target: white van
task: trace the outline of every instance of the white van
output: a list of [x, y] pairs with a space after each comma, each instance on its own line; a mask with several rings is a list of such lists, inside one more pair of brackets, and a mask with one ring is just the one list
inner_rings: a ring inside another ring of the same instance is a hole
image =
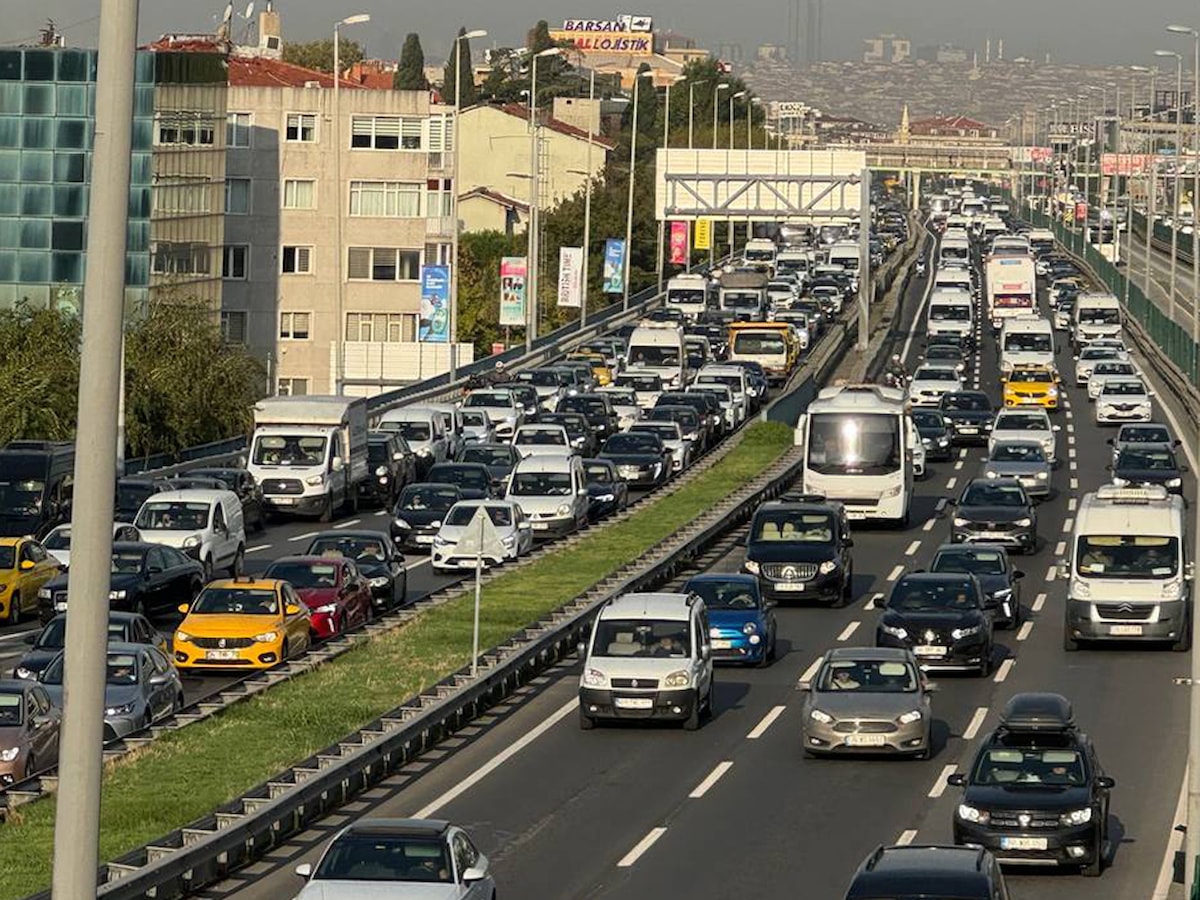
[[810, 251], [789, 249], [776, 254], [775, 270], [777, 275], [790, 273], [794, 273], [798, 278], [801, 285], [805, 284], [809, 279], [812, 266], [812, 255]]
[[686, 384], [686, 350], [683, 330], [674, 324], [665, 322], [641, 322], [629, 337], [627, 356], [627, 371], [632, 374], [643, 371], [659, 375], [667, 390], [681, 390]]
[[1177, 650], [1188, 650], [1191, 644], [1190, 599], [1194, 564], [1187, 559], [1189, 543], [1185, 539], [1184, 500], [1160, 485], [1125, 487], [1106, 485], [1084, 496], [1077, 512], [1068, 557], [1059, 562], [1060, 576], [1068, 580], [1064, 649], [1075, 650], [1082, 641], [1157, 641], [1171, 644]]
[[609, 601], [598, 613], [589, 641], [579, 647], [584, 663], [579, 685], [580, 727], [585, 730], [592, 729], [598, 719], [680, 721], [686, 730], [695, 730], [712, 711], [713, 661], [709, 619], [703, 600], [697, 594], [663, 593], [629, 593]]
[[448, 433], [447, 418], [442, 412], [423, 407], [404, 407], [383, 413], [377, 430], [397, 432], [403, 436], [416, 456], [418, 474], [423, 475], [432, 465], [452, 459], [450, 437]]
[[749, 239], [744, 248], [743, 259], [745, 265], [769, 272], [773, 272], [776, 260], [777, 248], [773, 240], [762, 238]]
[[1120, 339], [1122, 335], [1122, 311], [1119, 299], [1113, 294], [1087, 292], [1076, 296], [1072, 319], [1072, 344], [1077, 349], [1090, 342], [1105, 338]]
[[708, 300], [711, 290], [707, 276], [696, 274], [680, 274], [667, 281], [666, 300], [667, 307], [676, 309], [687, 318], [696, 318], [705, 313], [708, 306]]
[[929, 337], [945, 335], [957, 335], [969, 343], [974, 329], [974, 306], [971, 294], [963, 290], [935, 289], [930, 295], [927, 313], [926, 331]]
[[1035, 365], [1055, 368], [1055, 343], [1053, 325], [1049, 320], [1038, 316], [1019, 316], [1003, 319], [1000, 339], [1000, 366], [1002, 379], [1017, 366]]
[[589, 502], [586, 477], [581, 458], [576, 455], [542, 455], [522, 459], [514, 469], [508, 483], [505, 499], [518, 503], [531, 521], [535, 538], [544, 539], [572, 533], [587, 526]]
[[934, 291], [942, 289], [963, 291], [973, 295], [974, 283], [970, 270], [964, 267], [950, 266], [944, 266], [937, 269], [934, 276]]
[[853, 289], [857, 291], [857, 283], [860, 267], [860, 247], [857, 241], [840, 241], [829, 248], [827, 264], [839, 266], [851, 276]]
[[243, 573], [246, 538], [241, 500], [233, 491], [208, 489], [185, 489], [154, 494], [144, 502], [134, 522], [145, 541], [170, 546], [183, 552], [203, 565], [206, 579], [210, 578], [216, 569], [226, 569], [235, 577]]

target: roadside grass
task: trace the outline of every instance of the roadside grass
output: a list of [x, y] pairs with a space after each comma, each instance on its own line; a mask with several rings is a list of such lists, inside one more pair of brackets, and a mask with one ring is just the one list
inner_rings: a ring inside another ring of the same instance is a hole
[[[422, 614], [407, 625], [343, 655], [334, 662], [282, 684], [219, 715], [160, 738], [147, 748], [108, 767], [102, 793], [101, 859], [110, 860], [212, 812], [268, 778], [333, 743], [470, 662], [473, 598], [467, 596]], [[629, 562], [766, 469], [792, 445], [791, 429], [776, 422], [750, 425], [738, 447], [691, 484], [638, 510], [625, 522], [596, 531], [575, 547], [550, 554], [532, 565], [499, 578], [485, 587], [482, 599], [481, 647], [494, 647]], [[0, 900], [14, 900], [45, 888], [50, 884], [56, 799], [61, 799], [69, 810], [73, 798], [57, 795], [18, 808], [0, 830]]]

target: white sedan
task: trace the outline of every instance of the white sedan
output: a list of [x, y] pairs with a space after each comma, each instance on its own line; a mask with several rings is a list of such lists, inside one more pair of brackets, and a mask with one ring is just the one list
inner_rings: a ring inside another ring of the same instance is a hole
[[1136, 377], [1110, 377], [1105, 379], [1104, 385], [1096, 399], [1095, 410], [1095, 420], [1097, 424], [1114, 424], [1126, 422], [1150, 422], [1153, 414], [1152, 393], [1141, 379]]
[[1095, 364], [1088, 380], [1087, 387], [1088, 399], [1094, 402], [1101, 392], [1102, 387], [1110, 377], [1139, 377], [1140, 373], [1133, 361], [1123, 360], [1105, 360]]
[[1053, 465], [1056, 460], [1056, 435], [1061, 426], [1052, 423], [1046, 410], [1041, 408], [1022, 407], [1000, 410], [993, 423], [988, 445], [989, 457], [998, 441], [1032, 441], [1040, 444], [1048, 461]]
[[[71, 527], [69, 523], [58, 526], [48, 533], [42, 543], [44, 547], [53, 558], [58, 561], [63, 568], [69, 568], [70, 560], [70, 541]], [[139, 542], [143, 539], [140, 530], [131, 524], [118, 522], [113, 524], [113, 542]]]
[[508, 560], [515, 560], [530, 551], [533, 545], [532, 526], [520, 506], [513, 501], [503, 500], [465, 500], [457, 503], [448, 511], [432, 543], [432, 567], [441, 573], [475, 568], [477, 555], [473, 550], [463, 553], [458, 552], [459, 545], [467, 536], [468, 529], [479, 508], [484, 507], [498, 537], [497, 545], [483, 548], [482, 563], [484, 568], [499, 565]]
[[944, 394], [964, 390], [964, 383], [962, 377], [954, 366], [927, 364], [918, 368], [914, 374], [908, 389], [908, 398], [911, 406], [937, 406]]

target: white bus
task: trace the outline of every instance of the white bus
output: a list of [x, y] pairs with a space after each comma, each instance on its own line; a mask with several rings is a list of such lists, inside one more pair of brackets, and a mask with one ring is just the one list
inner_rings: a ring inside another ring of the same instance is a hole
[[795, 442], [802, 448], [803, 460], [801, 486], [804, 493], [819, 494], [843, 504], [849, 518], [857, 520], [874, 519], [905, 523], [908, 519], [914, 479], [912, 451], [909, 445], [910, 428], [904, 392], [876, 385], [848, 385], [823, 389], [800, 417], [795, 431]]

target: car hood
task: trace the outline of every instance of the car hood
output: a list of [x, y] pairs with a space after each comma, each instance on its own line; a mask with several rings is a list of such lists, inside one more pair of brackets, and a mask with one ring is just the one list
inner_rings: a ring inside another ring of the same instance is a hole
[[1031, 513], [1027, 508], [1021, 507], [995, 506], [967, 506], [961, 505], [957, 507], [955, 516], [975, 521], [1012, 522], [1024, 518], [1030, 517]]
[[568, 494], [553, 496], [531, 495], [510, 495], [506, 498], [519, 504], [527, 515], [547, 513], [557, 513], [558, 508], [563, 505], [571, 506], [574, 498]]
[[395, 513], [394, 518], [399, 518], [413, 526], [425, 526], [437, 521], [442, 521], [450, 509], [441, 510], [428, 509], [412, 510], [400, 510]]
[[332, 603], [337, 601], [339, 593], [337, 587], [315, 587], [311, 588], [296, 588], [296, 593], [305, 604], [310, 607], [315, 607]]
[[143, 699], [140, 685], [133, 685], [106, 685], [105, 694], [105, 706], [109, 707], [128, 704]]
[[942, 410], [943, 417], [951, 421], [983, 424], [991, 421], [994, 417], [994, 412], [983, 410]]
[[391, 571], [385, 562], [368, 562], [361, 560], [356, 560], [355, 563], [360, 573], [367, 578], [381, 577], [390, 575]]
[[[130, 589], [141, 584], [142, 580], [140, 573], [111, 573], [110, 578], [110, 590]], [[62, 572], [51, 579], [43, 586], [53, 591], [67, 590], [69, 585], [69, 572]]]
[[0, 512], [0, 536], [15, 537], [26, 535], [36, 531], [39, 519], [35, 516], [15, 514], [8, 512]]
[[1009, 429], [993, 430], [992, 435], [993, 441], [1007, 440], [1028, 441], [1043, 443], [1048, 440], [1054, 442], [1056, 434], [1052, 431], [1044, 431]]
[[893, 719], [909, 711], [920, 708], [921, 701], [918, 693], [891, 693], [856, 691], [824, 691], [812, 693], [812, 708], [818, 708], [839, 718], [850, 718]]
[[589, 483], [587, 486], [589, 497], [594, 497], [611, 494], [616, 494], [619, 489], [616, 483]]
[[33, 649], [22, 656], [14, 668], [22, 667], [36, 674], [44, 670], [61, 650]]
[[202, 529], [186, 530], [162, 530], [152, 529], [143, 531], [144, 541], [161, 544], [179, 549], [187, 539], [196, 536], [202, 543], [206, 536]]
[[47, 550], [47, 553], [61, 565], [65, 569], [69, 567], [70, 561], [70, 553], [69, 549], [64, 549], [62, 550]]
[[992, 594], [1000, 590], [1008, 589], [1010, 586], [1009, 581], [1007, 576], [1002, 574], [977, 574], [976, 577], [983, 591], [987, 594]]
[[663, 461], [659, 455], [644, 453], [619, 453], [605, 452], [600, 454], [599, 458], [608, 460], [618, 465], [636, 465], [640, 467], [648, 467]]
[[177, 628], [192, 636], [213, 637], [247, 637], [273, 630], [278, 631], [283, 627], [280, 619], [274, 616], [207, 614], [189, 614]]
[[881, 618], [881, 624], [906, 627], [908, 629], [933, 629], [938, 630], [978, 624], [984, 619], [982, 611], [973, 609], [957, 611], [919, 611], [903, 612], [887, 609]]
[[747, 609], [714, 609], [710, 607], [708, 611], [708, 616], [711, 626], [719, 628], [735, 629], [739, 631], [746, 623], [751, 622], [760, 627], [764, 624], [764, 612], [760, 609], [755, 608]]
[[963, 802], [988, 810], [1010, 810], [1051, 811], [1083, 808], [1090, 804], [1090, 792], [1086, 786], [1055, 787], [1042, 785], [969, 785], [964, 793]]
[[1136, 604], [1164, 601], [1162, 581], [1155, 579], [1085, 578], [1075, 577], [1069, 589], [1069, 596], [1079, 596], [1081, 592], [1076, 585], [1085, 584], [1088, 599], [1093, 602], [1115, 603], [1119, 604], [1126, 601]]
[[603, 672], [610, 677], [631, 678], [662, 679], [674, 672], [691, 667], [691, 661], [682, 657], [646, 658], [634, 657], [589, 657], [586, 664], [588, 668], [594, 668]]
[[1112, 476], [1139, 483], [1160, 484], [1173, 479], [1178, 479], [1182, 476], [1178, 470], [1149, 469], [1137, 468], [1114, 468]]
[[297, 896], [295, 900], [395, 900], [401, 891], [405, 900], [449, 900], [460, 897], [459, 886], [454, 884], [432, 884], [413, 882], [406, 882], [401, 885], [386, 882], [376, 883], [348, 880], [323, 880], [308, 883]]
[[1037, 473], [1050, 471], [1048, 464], [1039, 462], [1016, 462], [1002, 461], [1000, 462], [990, 462], [985, 465], [984, 471], [996, 473], [998, 477], [1005, 477], [1036, 476]]
[[0, 726], [0, 747], [7, 748], [17, 746], [24, 746], [27, 742], [28, 736], [26, 733], [24, 726], [13, 726]]
[[836, 558], [834, 547], [825, 543], [815, 545], [802, 542], [782, 542], [770, 541], [768, 542], [748, 544], [745, 559], [760, 562], [796, 562], [819, 563]]

